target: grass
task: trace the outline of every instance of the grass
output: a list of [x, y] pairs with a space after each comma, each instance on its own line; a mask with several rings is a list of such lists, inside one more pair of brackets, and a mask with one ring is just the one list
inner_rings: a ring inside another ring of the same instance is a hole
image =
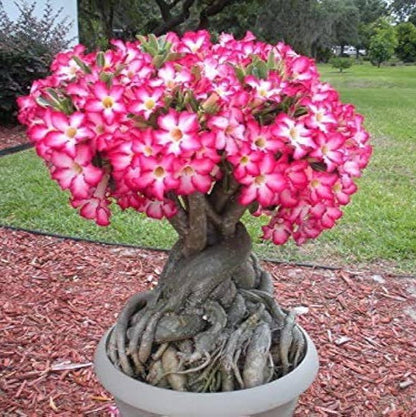
[[[328, 81], [339, 90], [343, 101], [354, 103], [359, 111], [366, 116], [366, 125], [373, 137], [374, 154], [370, 165], [359, 182], [360, 190], [353, 198], [338, 226], [299, 248], [292, 244], [279, 247], [259, 240], [261, 219], [247, 218], [248, 227], [255, 241], [255, 250], [262, 255], [284, 261], [296, 261], [343, 265], [381, 265], [390, 271], [401, 273], [414, 273], [416, 265], [416, 67], [384, 67], [380, 69], [365, 64], [354, 66], [345, 73], [340, 73], [325, 65], [319, 67], [323, 79]], [[4, 224], [105, 241], [169, 248], [176, 238], [167, 222], [152, 221], [136, 213], [115, 210], [111, 226], [103, 229], [81, 218], [67, 204], [67, 196], [50, 180], [46, 168], [32, 150], [0, 158], [0, 223]]]

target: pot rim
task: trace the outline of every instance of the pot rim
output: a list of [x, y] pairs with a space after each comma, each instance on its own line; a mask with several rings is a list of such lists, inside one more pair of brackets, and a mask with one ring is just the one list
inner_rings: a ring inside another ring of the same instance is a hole
[[[133, 407], [164, 416], [172, 415], [183, 416], [189, 416], [190, 404], [194, 405], [199, 410], [210, 410], [208, 415], [198, 411], [198, 415], [204, 416], [220, 415], [224, 417], [237, 415], [244, 416], [263, 412], [293, 401], [311, 385], [317, 374], [319, 366], [319, 361], [316, 348], [309, 336], [303, 328], [299, 326], [306, 340], [306, 353], [300, 364], [288, 374], [271, 382], [256, 387], [226, 392], [208, 393], [183, 392], [158, 387], [142, 382], [128, 376], [116, 368], [108, 358], [105, 347], [112, 328], [107, 331], [97, 346], [94, 361], [96, 375], [104, 387], [117, 399]], [[176, 410], [177, 414], [172, 414], [172, 407]]]

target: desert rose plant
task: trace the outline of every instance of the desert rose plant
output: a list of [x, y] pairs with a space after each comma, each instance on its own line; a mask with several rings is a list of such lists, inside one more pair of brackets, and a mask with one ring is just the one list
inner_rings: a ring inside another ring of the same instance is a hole
[[127, 374], [161, 387], [200, 392], [226, 391], [260, 385], [286, 374], [300, 362], [304, 354], [304, 336], [295, 323], [295, 313], [282, 310], [274, 299], [272, 280], [251, 250], [251, 240], [241, 220], [245, 212], [264, 218], [263, 237], [280, 245], [293, 238], [299, 245], [333, 226], [357, 188], [354, 182], [368, 162], [371, 152], [362, 118], [351, 105], [341, 103], [337, 92], [328, 84], [321, 82], [313, 60], [297, 54], [286, 44], [270, 45], [257, 41], [250, 32], [241, 41], [222, 33], [215, 44], [207, 31], [185, 33], [181, 38], [172, 33], [158, 38], [151, 35], [133, 43], [114, 41], [112, 50], [87, 54], [81, 45], [58, 55], [52, 65], [52, 76], [34, 83], [29, 96], [20, 98], [20, 121], [28, 126], [28, 134], [60, 187], [70, 192], [72, 205], [84, 217], [104, 226], [110, 224], [111, 204], [116, 203], [123, 209], [130, 208], [156, 219], [167, 218], [178, 234], [156, 288], [151, 291], [133, 295], [120, 314], [108, 344], [108, 355], [114, 364]]

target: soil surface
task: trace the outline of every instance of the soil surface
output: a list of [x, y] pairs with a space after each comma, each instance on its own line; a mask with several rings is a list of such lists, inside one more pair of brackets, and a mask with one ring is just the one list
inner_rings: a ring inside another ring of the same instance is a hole
[[[166, 253], [87, 243], [42, 236], [0, 228], [0, 415], [5, 416], [112, 416], [113, 400], [96, 380], [91, 363], [96, 345], [104, 332], [114, 321], [123, 304], [134, 293], [154, 286], [166, 258]], [[304, 307], [298, 320], [315, 342], [319, 351], [321, 368], [317, 379], [308, 391], [301, 396], [295, 416], [394, 417], [416, 417], [416, 279], [359, 271], [315, 269], [288, 265], [264, 263], [274, 278], [276, 297], [284, 308]]]
[[28, 139], [25, 133], [25, 127], [19, 125], [12, 127], [6, 127], [0, 126], [0, 150], [8, 148], [27, 143]]

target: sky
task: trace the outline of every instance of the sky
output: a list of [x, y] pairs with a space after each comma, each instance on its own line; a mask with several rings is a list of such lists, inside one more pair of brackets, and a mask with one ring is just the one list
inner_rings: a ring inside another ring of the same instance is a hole
[[[76, 45], [78, 42], [78, 31], [77, 8], [77, 0], [50, 0], [50, 3], [55, 11], [57, 11], [61, 8], [63, 9], [60, 17], [63, 18], [67, 16], [73, 23], [72, 27], [68, 35], [68, 39], [74, 38], [73, 45]], [[17, 19], [19, 12], [14, 0], [2, 0], [3, 7], [11, 20]], [[36, 3], [35, 14], [37, 16], [41, 16], [43, 12], [47, 0], [25, 0], [26, 3], [31, 4]], [[21, 0], [18, 2], [21, 3]]]

